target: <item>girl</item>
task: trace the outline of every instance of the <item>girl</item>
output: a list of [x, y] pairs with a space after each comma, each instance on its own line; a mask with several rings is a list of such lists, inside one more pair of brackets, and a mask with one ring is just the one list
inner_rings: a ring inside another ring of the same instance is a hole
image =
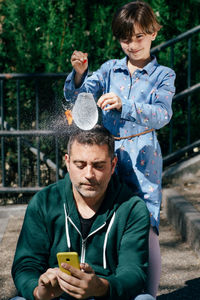
[[65, 83], [64, 92], [66, 100], [75, 101], [78, 93], [85, 92], [92, 93], [102, 111], [102, 121], [104, 126], [115, 136], [116, 142], [115, 146], [118, 159], [118, 163], [117, 172], [135, 192], [143, 198], [150, 212], [151, 223], [151, 227], [149, 239], [149, 267], [147, 288], [147, 292], [155, 297], [158, 289], [161, 270], [160, 248], [158, 239], [161, 196], [162, 156], [155, 130], [164, 126], [170, 121], [172, 114], [171, 102], [175, 91], [174, 83], [175, 77], [174, 71], [167, 67], [159, 65], [155, 56], [151, 56], [150, 51], [152, 41], [156, 39], [157, 33], [161, 27], [157, 21], [154, 13], [150, 6], [144, 2], [137, 1], [126, 4], [117, 11], [113, 19], [112, 26], [112, 30], [114, 35], [118, 40], [125, 55], [124, 59], [116, 59], [105, 62], [92, 76], [88, 77], [88, 54], [76, 50], [72, 55], [71, 60], [73, 71], [67, 78]]

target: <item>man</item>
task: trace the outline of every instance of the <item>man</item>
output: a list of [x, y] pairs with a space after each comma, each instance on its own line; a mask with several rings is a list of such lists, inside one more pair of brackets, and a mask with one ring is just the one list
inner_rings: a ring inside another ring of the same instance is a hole
[[[32, 300], [47, 300], [55, 298], [72, 299], [103, 299], [115, 300], [120, 299], [126, 300], [135, 297], [140, 300], [154, 299], [149, 295], [136, 296], [144, 290], [145, 286], [148, 258], [148, 247], [149, 215], [144, 202], [139, 197], [133, 197], [129, 190], [114, 174], [117, 159], [114, 155], [114, 139], [106, 129], [98, 125], [90, 131], [77, 131], [70, 137], [68, 145], [68, 153], [65, 157], [68, 173], [64, 179], [45, 188], [34, 196], [28, 206], [18, 243], [12, 269], [13, 278], [20, 296]], [[65, 263], [61, 266], [70, 272], [71, 276], [59, 270], [56, 257], [57, 252], [77, 251], [80, 258], [80, 271]]]

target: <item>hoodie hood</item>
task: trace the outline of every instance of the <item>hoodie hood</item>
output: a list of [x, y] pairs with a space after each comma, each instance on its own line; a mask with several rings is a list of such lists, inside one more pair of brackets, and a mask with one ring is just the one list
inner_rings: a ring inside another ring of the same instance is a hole
[[[119, 177], [115, 174], [113, 174], [110, 181], [108, 185], [107, 191], [103, 202], [98, 212], [98, 216], [97, 218], [101, 223], [104, 222], [112, 216], [114, 211], [123, 203], [130, 198], [133, 194], [131, 190], [123, 183], [120, 181]], [[69, 174], [66, 174], [65, 178], [57, 183], [58, 185], [58, 190], [62, 199], [63, 204], [65, 204], [67, 212], [74, 221], [78, 221], [79, 219], [75, 203], [73, 196], [72, 188], [72, 184], [70, 179]]]

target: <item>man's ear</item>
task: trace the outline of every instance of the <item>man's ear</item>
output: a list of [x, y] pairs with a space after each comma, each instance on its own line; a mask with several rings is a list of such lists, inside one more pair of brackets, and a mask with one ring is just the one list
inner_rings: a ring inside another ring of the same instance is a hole
[[70, 159], [68, 154], [65, 154], [65, 162], [68, 172], [69, 170], [69, 163]]
[[115, 156], [112, 161], [112, 175], [114, 173], [116, 165], [118, 160], [117, 156]]

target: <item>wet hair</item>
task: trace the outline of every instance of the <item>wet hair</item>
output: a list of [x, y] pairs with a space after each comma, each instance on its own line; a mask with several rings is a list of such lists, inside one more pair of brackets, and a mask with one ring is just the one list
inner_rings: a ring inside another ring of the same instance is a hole
[[91, 145], [107, 145], [108, 147], [108, 152], [112, 160], [114, 157], [114, 138], [111, 134], [106, 128], [101, 125], [96, 125], [95, 127], [90, 130], [86, 130], [76, 129], [69, 138], [68, 144], [67, 151], [70, 157], [70, 155], [71, 149], [73, 144], [75, 141], [81, 144], [86, 145], [84, 144]]
[[113, 18], [112, 23], [112, 28], [113, 34], [116, 38], [118, 40], [131, 40], [134, 33], [134, 25], [138, 25], [145, 34], [151, 34], [155, 32], [159, 31], [162, 26], [159, 24], [153, 11], [151, 7], [148, 3], [140, 1], [133, 1], [135, 2], [130, 2], [118, 9]]

